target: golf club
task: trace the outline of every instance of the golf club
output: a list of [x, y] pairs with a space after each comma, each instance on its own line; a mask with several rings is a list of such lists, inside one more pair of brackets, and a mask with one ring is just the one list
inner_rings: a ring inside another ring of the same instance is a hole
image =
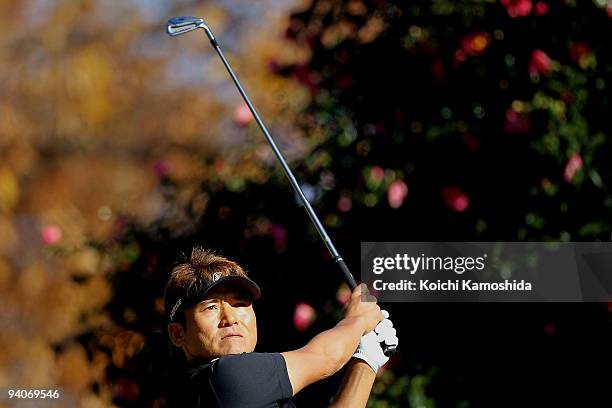
[[[193, 31], [200, 28], [204, 30], [212, 45], [215, 49], [255, 119], [280, 163], [290, 183], [306, 210], [310, 219], [314, 225], [333, 258], [334, 262], [339, 266], [344, 275], [345, 280], [352, 292], [357, 285], [345, 262], [336, 249], [299, 185], [284, 158], [248, 96], [242, 86], [219, 46], [211, 30], [201, 18], [186, 16], [172, 18], [168, 20], [166, 32], [172, 37], [180, 35]], [[396, 345], [392, 345], [382, 344], [383, 352], [388, 356], [394, 353], [396, 349]]]

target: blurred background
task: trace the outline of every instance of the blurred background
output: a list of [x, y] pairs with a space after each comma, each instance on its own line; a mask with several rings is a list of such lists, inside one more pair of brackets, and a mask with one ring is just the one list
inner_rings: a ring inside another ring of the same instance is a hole
[[[612, 77], [612, 2], [608, 0], [393, 0], [218, 0], [2, 0], [0, 10], [0, 387], [63, 388], [62, 407], [163, 407], [180, 355], [173, 351], [165, 333], [162, 294], [170, 269], [196, 244], [212, 248], [244, 265], [265, 293], [257, 306], [260, 334], [258, 351], [282, 351], [298, 347], [339, 320], [349, 292], [336, 270], [214, 50], [200, 32], [172, 40], [164, 33], [166, 19], [179, 14], [205, 17], [344, 258], [358, 276], [360, 241], [609, 241], [612, 237], [612, 127], [609, 120]], [[405, 304], [387, 304], [399, 333], [401, 347], [373, 387], [371, 407], [611, 406], [612, 304]], [[303, 391], [295, 400], [302, 407], [324, 406], [338, 387], [341, 374]]]

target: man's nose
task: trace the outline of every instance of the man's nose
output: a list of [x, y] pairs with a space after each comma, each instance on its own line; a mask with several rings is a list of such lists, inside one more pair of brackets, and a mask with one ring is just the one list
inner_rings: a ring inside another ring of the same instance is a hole
[[221, 302], [221, 314], [220, 325], [224, 327], [225, 326], [230, 326], [238, 322], [237, 315], [234, 307], [230, 303], [226, 302]]

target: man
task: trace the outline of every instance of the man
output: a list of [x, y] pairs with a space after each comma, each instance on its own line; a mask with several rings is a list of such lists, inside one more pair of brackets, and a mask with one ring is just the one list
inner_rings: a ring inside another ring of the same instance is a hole
[[332, 375], [348, 363], [348, 368], [339, 390], [331, 406], [356, 408], [365, 406], [378, 369], [389, 360], [382, 351], [379, 341], [397, 345], [398, 340], [388, 315], [373, 301], [361, 302], [363, 285], [355, 289], [346, 307], [344, 318], [334, 327], [316, 336], [302, 348], [281, 353], [253, 353], [257, 340], [257, 324], [252, 302], [261, 296], [260, 288], [246, 274], [238, 264], [208, 251], [195, 247], [187, 261], [173, 269], [164, 294], [166, 311], [169, 320], [168, 333], [173, 344], [182, 349], [189, 366], [179, 392], [180, 402], [174, 402], [178, 407], [294, 407], [291, 397], [308, 385]]

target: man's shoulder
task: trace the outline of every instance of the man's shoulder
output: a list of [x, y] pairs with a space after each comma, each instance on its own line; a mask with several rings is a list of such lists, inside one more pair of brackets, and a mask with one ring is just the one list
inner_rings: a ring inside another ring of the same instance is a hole
[[212, 362], [210, 369], [210, 379], [212, 387], [222, 400], [231, 402], [228, 406], [242, 406], [246, 403], [256, 405], [267, 406], [272, 403], [291, 398], [292, 394], [292, 389], [289, 379], [286, 365], [283, 356], [279, 353], [244, 353], [242, 354], [224, 356]]
[[188, 366], [187, 373], [187, 380], [191, 383], [201, 384], [204, 379], [207, 383], [209, 378], [218, 383], [240, 383], [244, 377], [244, 381], [254, 381], [253, 375], [271, 373], [282, 374], [287, 372], [286, 364], [284, 359], [280, 353], [252, 353], [232, 354], [216, 358], [210, 361], [193, 362]]
[[253, 373], [271, 370], [278, 371], [286, 370], [284, 359], [280, 353], [242, 353], [223, 356], [211, 362], [211, 374], [215, 376], [247, 376], [252, 377]]
[[294, 406], [290, 400], [292, 394], [292, 390], [283, 356], [279, 353], [242, 353], [244, 354], [228, 355], [209, 361], [194, 361], [189, 364], [188, 379], [183, 385], [186, 389], [181, 398], [190, 401], [194, 401], [179, 406], [187, 407], [206, 406], [243, 407], [247, 406], [270, 407], [290, 407]]

